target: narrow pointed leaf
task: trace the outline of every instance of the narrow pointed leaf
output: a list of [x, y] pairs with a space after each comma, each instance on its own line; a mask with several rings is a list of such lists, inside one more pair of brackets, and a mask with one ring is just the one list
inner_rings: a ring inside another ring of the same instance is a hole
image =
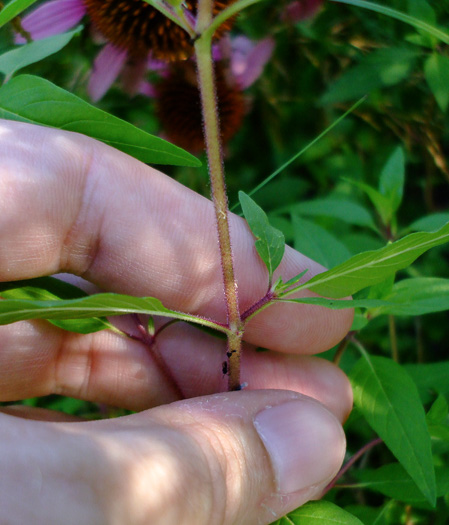
[[239, 198], [243, 213], [253, 234], [256, 238], [255, 246], [259, 255], [267, 267], [269, 274], [270, 284], [274, 272], [281, 262], [285, 249], [285, 239], [283, 233], [271, 226], [265, 213], [248, 195], [240, 191]]
[[358, 203], [348, 199], [330, 198], [317, 199], [295, 203], [295, 204], [276, 210], [277, 213], [290, 212], [296, 213], [302, 216], [312, 216], [329, 217], [351, 224], [364, 227], [368, 227], [376, 231], [378, 230], [369, 211]]
[[405, 279], [393, 285], [391, 292], [380, 298], [370, 298], [347, 300], [337, 300], [318, 297], [308, 297], [292, 299], [283, 298], [281, 293], [279, 301], [284, 302], [292, 302], [322, 306], [335, 310], [350, 308], [362, 308], [370, 310], [370, 318], [381, 315], [414, 316], [449, 310], [449, 279], [428, 277]]
[[435, 37], [440, 41], [449, 44], [449, 34], [430, 24], [420, 19], [386, 6], [363, 0], [332, 0], [332, 1], [351, 5], [368, 9], [372, 11], [380, 13], [399, 20], [425, 32]]
[[449, 222], [439, 230], [431, 233], [424, 232], [414, 233], [407, 236], [378, 250], [364, 252], [353, 257], [344, 263], [314, 277], [296, 290], [308, 289], [326, 297], [339, 298], [351, 295], [360, 290], [383, 281], [390, 275], [408, 266], [429, 249], [445, 243], [449, 241]]
[[[375, 470], [356, 470], [355, 475], [362, 483], [362, 487], [381, 493], [396, 500], [411, 504], [425, 503], [425, 499], [410, 476], [400, 464], [396, 463], [392, 463], [383, 466]], [[449, 490], [449, 467], [438, 467], [435, 469], [437, 485], [437, 497], [444, 496]]]
[[292, 214], [292, 224], [294, 228], [294, 248], [303, 254], [326, 267], [331, 268], [349, 259], [351, 254], [342, 242], [335, 236], [317, 224]]
[[56, 53], [69, 43], [71, 39], [81, 31], [84, 26], [78, 26], [77, 28], [69, 32], [49, 37], [44, 39], [19, 46], [7, 52], [0, 56], [0, 71], [8, 78], [22, 68], [39, 61], [51, 55]]
[[334, 504], [328, 501], [323, 500], [321, 501], [313, 501], [306, 504], [273, 523], [272, 525], [363, 525], [361, 521], [353, 515]]
[[148, 297], [141, 298], [125, 295], [109, 293], [103, 293], [72, 300], [50, 301], [22, 300], [18, 299], [6, 299], [0, 302], [0, 325], [31, 319], [78, 319], [119, 315], [134, 313], [163, 316], [197, 324], [227, 333], [228, 329], [224, 326], [207, 319], [165, 308], [159, 299]]
[[439, 212], [437, 213], [433, 213], [422, 217], [416, 220], [409, 225], [408, 230], [417, 232], [421, 231], [432, 232], [442, 228], [445, 224], [449, 222], [449, 212]]
[[400, 365], [389, 359], [365, 354], [354, 367], [350, 375], [354, 393], [354, 403], [374, 430], [383, 440], [410, 476], [429, 503], [434, 506], [436, 498], [436, 490], [435, 475], [432, 457], [430, 436], [427, 425], [424, 410], [416, 387], [411, 378]]
[[424, 67], [425, 78], [440, 108], [444, 113], [447, 109], [449, 104], [449, 92], [447, 88], [449, 81], [449, 59], [448, 57], [435, 52], [426, 60]]
[[1, 27], [10, 21], [21, 13], [26, 9], [38, 1], [36, 0], [11, 0], [0, 12], [0, 27]]
[[[83, 297], [87, 297], [88, 294], [76, 286], [53, 277], [43, 277], [39, 278], [20, 281], [0, 283], [0, 298], [6, 299], [33, 300], [47, 301], [69, 299], [73, 299]], [[53, 324], [58, 327], [69, 331], [84, 334], [96, 332], [105, 329], [116, 329], [104, 318], [92, 317], [87, 319], [74, 319], [48, 320]]]
[[389, 157], [381, 173], [379, 188], [380, 192], [388, 199], [389, 207], [389, 211], [387, 223], [389, 223], [402, 202], [405, 176], [405, 159], [403, 150], [401, 147], [397, 147]]
[[14, 78], [0, 88], [0, 118], [20, 121], [48, 126], [81, 133], [102, 141], [146, 163], [165, 164], [188, 166], [200, 166], [200, 161], [190, 154], [166, 141], [145, 132], [132, 125], [93, 106], [78, 97], [39, 77], [28, 75], [21, 75]]

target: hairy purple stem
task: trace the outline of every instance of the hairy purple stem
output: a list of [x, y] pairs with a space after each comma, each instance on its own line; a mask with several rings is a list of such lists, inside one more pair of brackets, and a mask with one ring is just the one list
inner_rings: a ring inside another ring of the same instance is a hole
[[344, 466], [343, 466], [335, 477], [328, 485], [323, 491], [323, 495], [333, 488], [341, 477], [349, 470], [356, 461], [368, 451], [384, 441], [380, 438], [377, 438], [368, 443], [352, 456]]

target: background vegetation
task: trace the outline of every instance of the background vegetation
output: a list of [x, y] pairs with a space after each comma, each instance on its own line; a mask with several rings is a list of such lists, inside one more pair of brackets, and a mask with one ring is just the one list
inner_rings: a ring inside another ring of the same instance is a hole
[[[237, 191], [249, 192], [310, 143], [365, 94], [367, 98], [359, 106], [252, 196], [268, 215], [271, 223], [284, 232], [287, 242], [330, 269], [363, 251], [377, 249], [414, 231], [434, 231], [449, 221], [449, 166], [446, 160], [448, 150], [449, 58], [447, 42], [430, 33], [395, 18], [363, 8], [330, 1], [314, 2], [310, 16], [287, 17], [288, 1], [253, 4], [238, 17], [232, 32], [258, 40], [272, 35], [275, 42], [274, 52], [261, 77], [245, 93], [250, 109], [236, 135], [226, 145], [227, 181], [231, 206], [238, 202]], [[449, 320], [449, 252], [446, 244], [432, 249], [410, 266], [357, 295], [356, 299], [379, 299], [392, 293], [394, 283], [415, 279], [406, 291], [408, 303], [421, 305], [413, 312], [393, 315], [374, 307], [358, 309], [352, 334], [337, 348], [329, 350], [324, 357], [336, 360], [352, 379], [357, 404], [346, 426], [350, 467], [336, 482], [335, 487], [326, 494], [327, 503], [313, 503], [277, 523], [326, 523], [329, 516], [339, 523], [390, 524], [444, 524], [449, 522]], [[20, 73], [36, 74], [88, 101], [87, 78], [98, 49], [86, 27], [60, 51], [22, 69]], [[163, 131], [155, 112], [155, 99], [140, 95], [130, 96], [116, 83], [96, 106], [156, 136]], [[383, 4], [449, 33], [449, 2], [437, 0], [392, 0]], [[436, 468], [436, 485], [426, 481], [427, 472], [418, 472], [419, 456], [411, 467], [395, 451], [409, 435], [421, 432], [421, 418], [432, 443], [432, 463]], [[24, 402], [90, 417], [98, 416], [99, 407], [79, 400], [51, 396]], [[202, 168], [163, 167], [164, 171], [200, 193], [210, 196], [205, 158]], [[404, 435], [400, 437], [394, 426], [383, 430], [363, 392], [386, 398], [385, 402], [397, 416]], [[14, 48], [12, 27], [10, 23], [0, 29], [0, 55]], [[108, 416], [120, 415], [119, 409], [100, 407]], [[360, 352], [367, 354], [372, 375], [361, 361]], [[335, 504], [349, 512], [341, 514]]]

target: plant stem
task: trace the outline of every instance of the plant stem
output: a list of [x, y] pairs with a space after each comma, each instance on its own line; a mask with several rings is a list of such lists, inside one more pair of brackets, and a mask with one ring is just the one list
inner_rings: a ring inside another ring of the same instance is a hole
[[212, 4], [210, 0], [200, 0], [198, 7], [197, 31], [201, 36], [195, 41], [195, 50], [197, 65], [198, 82], [200, 90], [206, 147], [208, 159], [212, 198], [214, 204], [224, 285], [228, 325], [229, 327], [227, 356], [228, 358], [229, 390], [240, 390], [240, 357], [242, 333], [242, 324], [240, 316], [236, 283], [235, 279], [228, 219], [229, 214], [225, 183], [215, 86], [215, 80], [211, 50], [211, 37], [202, 35], [202, 31], [209, 25], [212, 18]]
[[[28, 43], [32, 42], [32, 39], [30, 33], [26, 31], [23, 27], [21, 23], [21, 17], [17, 16], [11, 20], [11, 26], [12, 24], [14, 30], [24, 38], [27, 42]], [[5, 6], [3, 1], [0, 1], [0, 10], [2, 10]]]
[[382, 438], [376, 438], [364, 446], [350, 458], [344, 466], [340, 470], [333, 480], [328, 484], [324, 491], [324, 495], [331, 489], [335, 486], [338, 481], [352, 466], [355, 462], [367, 452], [374, 447], [383, 442]]
[[392, 314], [388, 316], [389, 325], [389, 329], [390, 339], [392, 358], [395, 362], [399, 363], [399, 356], [398, 349], [397, 336], [395, 318]]

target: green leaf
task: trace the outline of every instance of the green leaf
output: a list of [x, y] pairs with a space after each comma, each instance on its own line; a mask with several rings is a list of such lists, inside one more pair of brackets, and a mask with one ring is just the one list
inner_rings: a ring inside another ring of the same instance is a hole
[[190, 154], [179, 148], [157, 137], [151, 135], [120, 119], [109, 114], [91, 105], [74, 95], [39, 77], [28, 75], [19, 75], [0, 88], [0, 118], [15, 120], [58, 128], [81, 133], [102, 141], [146, 163], [181, 165], [186, 166], [197, 166], [201, 165], [200, 161]]
[[350, 251], [337, 238], [325, 229], [314, 223], [293, 215], [292, 222], [295, 234], [294, 241], [294, 248], [315, 261], [328, 268], [331, 268], [345, 261], [350, 258]]
[[449, 82], [449, 58], [438, 53], [435, 52], [428, 57], [424, 65], [424, 71], [426, 80], [440, 108], [444, 113], [447, 109], [449, 104], [449, 92], [448, 88]]
[[441, 393], [434, 402], [429, 410], [426, 415], [426, 419], [429, 425], [430, 424], [436, 425], [447, 422], [449, 410], [448, 404], [445, 397]]
[[418, 18], [409, 15], [386, 6], [363, 0], [333, 0], [331, 1], [352, 5], [358, 7], [362, 7], [388, 16], [399, 20], [425, 32], [435, 37], [440, 41], [449, 44], [449, 34], [430, 24]]
[[432, 233], [421, 232], [411, 234], [378, 250], [366, 252], [356, 255], [344, 263], [332, 269], [317, 275], [307, 282], [295, 289], [297, 291], [301, 289], [308, 289], [326, 297], [339, 298], [351, 295], [360, 290], [378, 283], [384, 280], [393, 273], [408, 266], [421, 255], [431, 248], [449, 242], [449, 223], [439, 230]]
[[378, 313], [387, 314], [413, 316], [448, 310], [449, 308], [449, 279], [428, 277], [414, 278], [401, 280], [393, 286], [392, 292], [384, 297], [385, 300], [394, 303], [390, 306], [381, 307]]
[[273, 523], [272, 525], [363, 525], [360, 520], [346, 511], [329, 501], [322, 500], [320, 501], [312, 501], [306, 504]]
[[230, 332], [227, 327], [207, 319], [165, 308], [158, 299], [149, 297], [143, 298], [111, 293], [103, 293], [72, 300], [46, 301], [11, 299], [0, 300], [0, 325], [31, 319], [78, 319], [129, 314], [136, 313], [174, 318], [208, 327], [226, 333]]
[[417, 386], [419, 392], [423, 403], [427, 403], [434, 397], [435, 393], [441, 394], [449, 398], [449, 383], [448, 379], [449, 375], [449, 361], [443, 361], [441, 362], [426, 364], [410, 364], [404, 365], [404, 367]]
[[271, 286], [272, 277], [274, 272], [281, 262], [285, 249], [285, 239], [283, 233], [271, 226], [265, 213], [248, 195], [241, 191], [239, 193], [239, 199], [242, 209], [244, 215], [252, 232], [256, 238], [255, 246], [259, 255], [268, 269], [269, 275], [269, 281]]
[[430, 437], [423, 408], [415, 385], [410, 377], [401, 366], [389, 359], [364, 354], [351, 372], [350, 377], [354, 393], [354, 403], [377, 434], [383, 439], [385, 443], [411, 477], [427, 500], [431, 505], [435, 505], [436, 495], [435, 475], [432, 457]]
[[[401, 465], [397, 463], [391, 463], [383, 466], [375, 470], [358, 470], [354, 472], [358, 480], [362, 482], [361, 486], [383, 494], [388, 497], [410, 504], [418, 504], [426, 501], [413, 480]], [[437, 467], [435, 470], [437, 487], [436, 492], [437, 497], [441, 497], [449, 491], [449, 467]]]
[[388, 225], [399, 207], [402, 201], [405, 176], [405, 159], [403, 150], [401, 147], [397, 147], [393, 152], [387, 161], [381, 173], [379, 184], [379, 192], [388, 199], [389, 207], [389, 214], [386, 222]]
[[426, 0], [407, 0], [407, 9], [410, 15], [422, 21], [426, 21], [428, 23], [432, 25], [436, 25], [436, 15], [434, 10], [429, 4]]
[[365, 183], [347, 179], [343, 179], [362, 190], [369, 198], [374, 206], [384, 225], [389, 225], [389, 221], [392, 215], [391, 210], [391, 206], [388, 197], [376, 189], [369, 185]]
[[347, 223], [363, 227], [368, 227], [376, 231], [378, 230], [371, 215], [368, 210], [359, 204], [348, 199], [330, 198], [325, 198], [301, 202], [276, 210], [277, 213], [282, 213], [289, 212], [301, 215], [312, 216], [318, 216], [334, 218]]
[[3, 26], [21, 13], [26, 9], [38, 1], [36, 0], [11, 0], [0, 12], [0, 27]]
[[362, 58], [359, 63], [346, 71], [341, 76], [335, 83], [331, 85], [327, 92], [322, 96], [320, 101], [322, 105], [344, 102], [360, 97], [382, 87], [395, 85], [408, 76], [418, 55], [416, 50], [403, 47], [392, 47], [377, 50]]
[[0, 71], [5, 75], [7, 80], [16, 72], [20, 69], [43, 59], [51, 55], [56, 53], [69, 43], [70, 40], [82, 30], [83, 26], [79, 26], [72, 31], [54, 36], [17, 47], [7, 52], [0, 56]]
[[[13, 299], [36, 300], [42, 301], [68, 299], [73, 299], [88, 296], [85, 292], [79, 288], [71, 284], [52, 277], [42, 277], [40, 278], [12, 282], [0, 283], [0, 297], [7, 299]], [[106, 329], [116, 330], [116, 328], [105, 319], [95, 317], [87, 319], [80, 319], [50, 320], [51, 323], [60, 328], [73, 332], [86, 334]]]
[[395, 284], [390, 292], [379, 298], [370, 296], [368, 298], [349, 300], [336, 300], [324, 298], [309, 298], [285, 299], [281, 298], [281, 302], [292, 302], [322, 306], [332, 309], [359, 308], [369, 309], [371, 318], [381, 315], [414, 316], [449, 310], [449, 279], [439, 278], [424, 278], [405, 279]]
[[421, 231], [432, 232], [441, 228], [447, 223], [449, 222], [449, 213], [439, 212], [441, 213], [435, 213], [424, 216], [411, 223], [407, 229], [411, 231]]

